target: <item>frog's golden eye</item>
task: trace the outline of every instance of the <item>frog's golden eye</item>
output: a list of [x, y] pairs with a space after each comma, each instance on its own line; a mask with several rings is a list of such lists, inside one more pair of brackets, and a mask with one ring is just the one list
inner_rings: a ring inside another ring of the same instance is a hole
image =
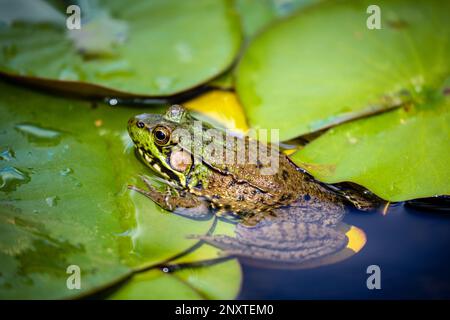
[[155, 142], [159, 145], [165, 145], [169, 142], [170, 138], [170, 129], [164, 126], [158, 126], [153, 129], [153, 133], [155, 140]]

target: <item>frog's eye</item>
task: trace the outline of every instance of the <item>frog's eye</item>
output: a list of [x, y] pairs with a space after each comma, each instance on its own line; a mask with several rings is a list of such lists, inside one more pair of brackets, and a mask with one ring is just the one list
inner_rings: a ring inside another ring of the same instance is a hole
[[145, 125], [144, 122], [140, 121], [139, 120], [136, 124], [138, 128], [144, 128]]
[[164, 145], [168, 143], [170, 139], [170, 129], [169, 129], [166, 127], [162, 126], [158, 126], [154, 128], [153, 133], [155, 140], [155, 142], [159, 145]]

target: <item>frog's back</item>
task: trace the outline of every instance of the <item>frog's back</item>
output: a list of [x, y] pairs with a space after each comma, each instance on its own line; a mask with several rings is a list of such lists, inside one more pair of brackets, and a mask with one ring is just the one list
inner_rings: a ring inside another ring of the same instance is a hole
[[341, 210], [343, 206], [342, 199], [303, 172], [282, 153], [277, 153], [278, 161], [277, 169], [269, 174], [262, 174], [262, 170], [267, 169], [267, 167], [255, 164], [245, 164], [233, 166], [230, 172], [227, 167], [212, 168], [206, 182], [207, 188], [195, 188], [191, 191], [199, 196], [203, 196], [213, 203], [213, 206], [237, 213], [246, 212], [252, 212], [269, 211], [274, 208], [288, 205], [294, 202], [314, 207], [321, 206], [325, 203], [332, 203], [337, 209]]

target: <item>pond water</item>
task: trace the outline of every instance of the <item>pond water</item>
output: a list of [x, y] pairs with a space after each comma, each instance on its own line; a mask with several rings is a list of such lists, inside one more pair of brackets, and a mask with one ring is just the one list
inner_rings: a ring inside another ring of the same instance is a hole
[[[365, 231], [368, 242], [360, 252], [348, 259], [338, 263], [305, 270], [291, 270], [269, 269], [243, 264], [243, 280], [242, 289], [238, 299], [419, 299], [450, 299], [450, 249], [450, 212], [425, 210], [399, 204], [390, 207], [388, 213], [384, 216], [380, 213], [351, 212], [343, 219], [346, 223], [356, 226]], [[370, 275], [365, 272], [369, 265], [378, 265], [381, 270], [381, 290], [367, 290], [366, 281]]]

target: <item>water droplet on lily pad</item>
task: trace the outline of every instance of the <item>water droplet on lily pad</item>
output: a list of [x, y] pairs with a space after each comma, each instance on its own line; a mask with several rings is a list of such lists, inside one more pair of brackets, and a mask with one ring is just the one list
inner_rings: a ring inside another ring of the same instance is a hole
[[61, 138], [62, 134], [61, 132], [56, 130], [42, 127], [37, 125], [25, 123], [15, 125], [16, 130], [22, 133], [27, 137], [28, 141], [40, 144], [50, 145], [54, 145], [58, 144]]
[[13, 150], [11, 148], [7, 148], [1, 152], [0, 155], [0, 160], [9, 161], [10, 161], [15, 158], [15, 154]]
[[25, 172], [17, 168], [8, 166], [4, 168], [0, 169], [0, 191], [9, 192], [16, 190], [19, 185], [27, 183], [31, 180], [30, 176]]
[[171, 270], [167, 267], [164, 267], [160, 270], [165, 273], [169, 273], [170, 271]]
[[65, 176], [69, 175], [69, 174], [73, 173], [73, 169], [69, 168], [64, 168], [66, 169], [62, 169], [60, 172], [60, 175]]
[[50, 207], [54, 207], [58, 204], [56, 203], [61, 199], [57, 196], [50, 196], [52, 197], [47, 197], [45, 200], [48, 206]]
[[111, 98], [110, 100], [109, 98], [107, 102], [109, 106], [116, 106], [118, 103], [119, 102], [118, 99], [114, 98]]

